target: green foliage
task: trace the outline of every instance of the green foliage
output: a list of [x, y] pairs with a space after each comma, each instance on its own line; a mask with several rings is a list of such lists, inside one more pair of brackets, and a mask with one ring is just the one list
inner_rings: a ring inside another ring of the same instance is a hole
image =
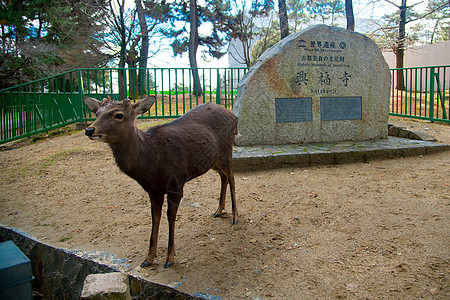
[[181, 83], [179, 83], [175, 84], [174, 82], [172, 89], [172, 91], [178, 91], [180, 93], [188, 93], [190, 88], [188, 85], [184, 85]]
[[308, 7], [307, 0], [288, 0], [287, 3], [288, 17], [290, 21], [291, 27], [292, 28], [290, 28], [292, 32], [296, 32], [300, 29], [302, 25], [306, 24], [311, 20], [313, 16], [310, 15], [307, 9]]
[[[264, 35], [264, 27], [259, 30], [255, 24], [256, 20], [266, 19], [270, 19], [270, 12], [274, 9], [274, 4], [272, 0], [252, 0], [249, 4], [246, 2], [242, 2], [238, 0], [231, 0], [231, 9], [233, 13], [232, 20], [230, 24], [230, 31], [229, 38], [232, 39], [239, 40], [243, 51], [237, 53], [233, 56], [235, 60], [246, 65], [248, 67], [250, 67], [252, 63], [252, 58], [251, 54], [252, 48], [252, 41]], [[234, 51], [229, 53], [233, 55]]]
[[425, 35], [425, 42], [432, 43], [446, 41], [450, 40], [450, 5], [448, 4], [448, 0], [429, 0], [425, 14], [425, 19], [432, 25], [424, 27]]
[[323, 23], [331, 17], [331, 24], [333, 24], [335, 16], [340, 15], [345, 15], [345, 7], [344, 3], [340, 0], [307, 0], [307, 9], [309, 13], [313, 15], [314, 18], [320, 18]]
[[280, 38], [278, 22], [274, 22], [271, 27], [266, 28], [262, 28], [262, 30], [263, 34], [261, 39], [256, 42], [251, 51], [251, 65], [254, 65], [259, 57], [268, 49], [280, 41]]
[[[392, 49], [396, 54], [400, 46], [405, 48], [417, 43], [434, 43], [449, 40], [450, 24], [450, 8], [447, 0], [429, 0], [426, 10], [421, 12], [414, 11], [414, 5], [406, 6], [406, 18], [405, 23], [412, 26], [406, 28], [404, 41], [400, 41], [400, 33], [399, 29], [400, 19], [400, 5], [393, 4], [399, 8], [395, 13], [383, 16], [384, 23], [383, 34], [374, 38], [381, 49]], [[426, 22], [421, 21], [426, 19]]]
[[[334, 19], [339, 15], [345, 15], [345, 6], [342, 0], [289, 0], [286, 2], [290, 28], [290, 32], [298, 32], [304, 25], [309, 23], [312, 19], [319, 19], [323, 22], [331, 18], [331, 24], [333, 24]], [[269, 48], [275, 44], [280, 40], [279, 31], [279, 25], [278, 20], [270, 23], [268, 27], [262, 27], [260, 32], [258, 32], [260, 38], [251, 49], [251, 65], [253, 65], [260, 56]]]
[[[399, 47], [403, 47], [405, 49], [409, 46], [413, 45], [418, 40], [418, 36], [413, 30], [405, 32], [405, 36], [404, 40], [400, 40], [399, 23], [400, 25], [400, 9], [399, 9], [392, 14], [388, 14], [382, 17], [385, 23], [383, 30], [383, 34], [378, 37], [379, 38], [374, 39], [381, 49], [392, 49], [396, 53]], [[412, 6], [406, 10], [406, 24], [418, 18], [418, 14]]]
[[[227, 38], [231, 21], [230, 8], [229, 1], [208, 0], [202, 5], [197, 2], [198, 20], [198, 27], [205, 25], [211, 27], [209, 35], [199, 33], [197, 38], [199, 46], [204, 46], [203, 53], [211, 56], [215, 58], [220, 58], [226, 53], [225, 48], [227, 44]], [[180, 55], [187, 51], [189, 47], [190, 18], [189, 1], [181, 0], [183, 1], [176, 1], [171, 4], [171, 10], [168, 19], [169, 26], [163, 30], [164, 35], [173, 41], [171, 45], [175, 56]]]
[[42, 77], [51, 75], [79, 67], [91, 67], [100, 65], [107, 60], [108, 56], [98, 50], [100, 46], [97, 41], [97, 37], [102, 34], [103, 28], [94, 22], [93, 17], [101, 11], [101, 7], [105, 1], [101, 0], [94, 0], [84, 1], [80, 0], [68, 1], [44, 0], [14, 0], [3, 2], [0, 7], [0, 22], [2, 26], [1, 40], [2, 46], [0, 65], [0, 89]]

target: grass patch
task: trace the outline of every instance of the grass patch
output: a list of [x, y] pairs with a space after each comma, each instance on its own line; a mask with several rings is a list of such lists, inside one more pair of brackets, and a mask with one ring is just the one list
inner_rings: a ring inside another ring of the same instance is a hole
[[28, 176], [32, 175], [36, 175], [40, 176], [46, 173], [47, 169], [52, 166], [59, 161], [71, 156], [81, 154], [88, 153], [90, 150], [85, 150], [81, 148], [77, 147], [72, 149], [65, 150], [55, 154], [42, 158], [37, 161], [25, 161], [17, 162], [9, 169], [4, 171], [5, 179], [6, 177], [8, 183], [11, 183], [20, 178], [24, 179]]
[[0, 146], [0, 151], [7, 151], [16, 149], [33, 144], [40, 142], [53, 137], [68, 135], [74, 133], [82, 131], [76, 129], [75, 125], [69, 125], [64, 127], [52, 130], [48, 132], [39, 134], [13, 142], [9, 143], [6, 145]]
[[71, 237], [73, 236], [66, 236], [61, 238], [57, 241], [60, 242], [65, 242], [73, 238]]
[[43, 227], [55, 227], [56, 225], [56, 223], [52, 223], [50, 224], [46, 223], [42, 223], [38, 222], [35, 226], [38, 227], [38, 226]]
[[46, 168], [52, 166], [56, 162], [61, 160], [72, 155], [85, 153], [87, 151], [77, 147], [71, 149], [65, 150], [55, 154], [53, 154], [45, 158], [44, 158], [39, 162], [37, 167], [39, 176], [45, 169]]

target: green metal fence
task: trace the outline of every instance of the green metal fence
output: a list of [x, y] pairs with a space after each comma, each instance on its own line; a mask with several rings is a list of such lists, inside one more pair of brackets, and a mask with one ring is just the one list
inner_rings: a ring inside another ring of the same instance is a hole
[[[90, 96], [100, 100], [108, 96], [114, 99], [122, 99], [126, 97], [136, 100], [147, 94], [155, 95], [158, 99], [152, 109], [141, 118], [176, 118], [198, 104], [209, 102], [218, 103], [230, 109], [233, 107], [237, 91], [237, 85], [249, 68], [200, 68], [196, 69], [186, 68], [164, 68], [132, 69], [106, 68], [104, 69], [79, 69], [6, 89], [0, 91], [0, 108], [1, 144], [74, 123], [90, 120], [94, 117], [81, 101], [84, 96]], [[449, 93], [450, 87], [450, 65], [442, 66], [392, 69], [392, 80], [390, 106], [390, 115], [450, 123]]]
[[0, 91], [0, 111], [1, 139], [0, 144], [54, 129], [74, 123], [94, 119], [82, 100], [83, 96], [90, 96], [100, 100], [108, 96], [114, 99], [130, 98], [134, 100], [139, 99], [144, 95], [148, 94], [157, 96], [157, 101], [149, 112], [140, 118], [177, 118], [196, 105], [207, 102], [214, 102], [232, 109], [237, 91], [237, 85], [249, 68], [200, 68], [196, 69], [186, 68], [164, 68], [132, 69], [106, 68], [104, 69], [79, 69], [6, 89]]
[[450, 123], [449, 93], [450, 89], [450, 64], [443, 66], [417, 67], [411, 68], [391, 69], [391, 81], [392, 79], [390, 106], [390, 115]]

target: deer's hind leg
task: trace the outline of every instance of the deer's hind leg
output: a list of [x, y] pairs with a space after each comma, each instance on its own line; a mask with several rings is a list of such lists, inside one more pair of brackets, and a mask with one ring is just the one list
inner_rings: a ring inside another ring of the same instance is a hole
[[222, 211], [223, 211], [225, 207], [226, 189], [227, 191], [228, 180], [227, 176], [224, 172], [219, 169], [216, 169], [216, 170], [219, 174], [221, 178], [221, 188], [219, 202], [219, 206], [217, 210], [214, 214], [213, 216], [214, 218], [218, 217], [222, 215]]
[[227, 186], [229, 183], [232, 203], [232, 225], [237, 224], [238, 220], [238, 214], [236, 202], [235, 190], [235, 186], [234, 175], [231, 162], [231, 157], [223, 161], [219, 161], [213, 169], [217, 171], [221, 178], [221, 191], [219, 201], [219, 206], [217, 210], [213, 216], [217, 217], [221, 216], [222, 212], [225, 207], [225, 202]]

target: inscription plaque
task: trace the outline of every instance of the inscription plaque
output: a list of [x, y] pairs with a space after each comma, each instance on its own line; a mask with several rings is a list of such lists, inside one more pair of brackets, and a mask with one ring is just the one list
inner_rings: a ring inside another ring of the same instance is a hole
[[362, 97], [320, 97], [321, 117], [321, 121], [346, 120], [358, 120], [362, 119]]
[[308, 122], [312, 121], [312, 98], [275, 98], [276, 118], [276, 123], [287, 122]]

